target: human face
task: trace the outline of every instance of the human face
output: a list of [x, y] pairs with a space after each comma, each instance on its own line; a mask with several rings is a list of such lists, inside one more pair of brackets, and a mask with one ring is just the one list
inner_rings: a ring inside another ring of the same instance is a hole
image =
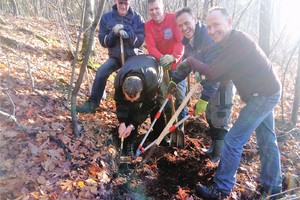
[[130, 1], [132, 0], [116, 0], [118, 13], [120, 16], [125, 16], [128, 12], [130, 5]]
[[152, 19], [157, 23], [161, 23], [164, 19], [164, 6], [162, 2], [160, 1], [154, 1], [156, 2], [148, 3], [148, 7], [149, 13]]
[[195, 32], [196, 25], [197, 21], [196, 17], [194, 17], [188, 13], [186, 12], [184, 13], [183, 13], [177, 17], [176, 22], [181, 32], [185, 38], [190, 39], [192, 38]]
[[225, 17], [220, 11], [216, 10], [208, 14], [206, 21], [208, 32], [208, 33], [216, 43], [222, 43], [229, 35], [232, 29], [232, 19], [230, 18]]
[[140, 93], [139, 93], [134, 97], [133, 98], [129, 97], [126, 93], [124, 93], [125, 97], [128, 101], [133, 102], [137, 101], [140, 97]]

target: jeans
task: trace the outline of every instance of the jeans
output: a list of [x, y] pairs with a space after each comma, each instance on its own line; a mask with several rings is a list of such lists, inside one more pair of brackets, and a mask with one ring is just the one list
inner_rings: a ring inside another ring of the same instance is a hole
[[247, 142], [254, 131], [256, 131], [256, 137], [259, 148], [259, 152], [261, 164], [261, 182], [272, 191], [276, 192], [281, 191], [282, 183], [282, 179], [280, 158], [280, 154], [277, 142], [275, 131], [274, 113], [273, 112], [274, 106], [278, 103], [280, 96], [280, 91], [269, 97], [265, 97], [260, 95], [253, 96], [246, 102], [246, 106], [240, 111], [238, 119], [233, 126], [225, 136], [224, 145], [222, 149], [221, 158], [214, 180], [214, 184], [218, 190], [229, 195], [235, 183], [235, 176], [240, 163], [243, 147]]
[[110, 58], [100, 66], [97, 70], [95, 78], [93, 84], [90, 98], [88, 99], [95, 102], [98, 104], [99, 104], [101, 99], [103, 95], [104, 90], [106, 85], [106, 82], [108, 78], [112, 73], [116, 71], [122, 66], [119, 60], [115, 58]]

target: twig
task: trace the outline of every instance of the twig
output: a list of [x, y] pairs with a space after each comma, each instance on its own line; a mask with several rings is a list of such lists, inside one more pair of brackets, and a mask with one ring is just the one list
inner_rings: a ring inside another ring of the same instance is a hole
[[255, 190], [248, 187], [242, 186], [241, 184], [237, 183], [234, 184], [242, 188], [255, 193], [257, 194], [261, 194], [259, 192]]
[[10, 114], [6, 112], [0, 110], [0, 114], [4, 116], [9, 118], [11, 120], [22, 130], [29, 134], [35, 134], [38, 132], [33, 130], [28, 130], [28, 128], [24, 125], [20, 124], [15, 116], [15, 105], [10, 96], [8, 92], [7, 91], [7, 95], [8, 95], [11, 102], [12, 102], [13, 108], [13, 115]]
[[28, 71], [27, 71], [30, 77], [31, 82], [32, 92], [36, 93], [38, 95], [42, 98], [47, 102], [49, 98], [41, 94], [41, 93], [37, 91], [36, 92], [34, 79], [32, 75], [31, 65], [28, 59], [26, 57], [25, 59], [27, 63], [28, 69]]
[[[266, 198], [265, 200], [271, 199], [273, 197], [280, 196], [286, 193], [294, 191], [295, 193], [295, 191], [300, 189], [300, 187], [296, 187], [298, 188], [293, 188], [282, 192], [271, 195], [267, 197]], [[296, 199], [300, 198], [298, 197], [296, 198], [294, 199]], [[291, 199], [290, 197], [289, 199]]]

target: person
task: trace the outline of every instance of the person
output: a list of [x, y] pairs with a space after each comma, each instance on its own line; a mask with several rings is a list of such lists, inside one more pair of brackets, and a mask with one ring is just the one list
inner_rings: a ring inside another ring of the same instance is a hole
[[263, 51], [254, 40], [254, 39], [244, 32], [232, 28], [232, 20], [225, 8], [219, 7], [209, 9], [206, 21], [208, 29], [208, 33], [213, 39], [216, 42], [222, 46], [221, 52], [211, 64], [206, 64], [190, 56], [176, 68], [181, 71], [187, 68], [191, 69], [205, 75], [207, 79], [215, 81], [226, 80], [232, 80], [241, 98], [246, 104], [241, 110], [238, 117], [233, 126], [226, 135], [224, 141], [224, 145], [222, 149], [221, 158], [214, 179], [214, 183], [209, 188], [198, 182], [196, 190], [203, 198], [218, 199], [219, 196], [226, 197], [230, 194], [235, 182], [235, 176], [240, 163], [243, 147], [247, 142], [254, 131], [256, 132], [257, 143], [259, 147], [259, 151], [261, 166], [261, 173], [262, 195], [265, 196], [280, 193], [282, 188], [282, 179], [280, 155], [275, 132], [274, 110], [274, 106], [278, 103], [280, 96], [281, 85], [272, 67], [271, 63]]
[[[149, 53], [155, 57], [166, 70], [169, 74], [164, 74], [164, 81], [162, 85], [163, 96], [166, 97], [168, 83], [167, 76], [172, 77], [173, 74], [178, 64], [182, 61], [182, 57], [184, 52], [184, 48], [181, 42], [182, 38], [182, 35], [176, 24], [175, 19], [175, 13], [164, 13], [164, 5], [162, 0], [148, 0], [148, 8], [151, 18], [150, 20], [146, 21], [145, 26], [145, 41], [146, 47]], [[175, 96], [176, 97], [175, 104], [176, 110], [182, 102], [185, 97], [186, 93], [186, 81], [182, 80], [178, 85], [177, 93], [176, 91]], [[169, 101], [165, 109], [165, 112], [167, 120], [170, 120], [172, 114], [171, 111], [171, 106]], [[179, 115], [178, 120], [182, 119], [186, 116], [187, 112], [186, 105]], [[184, 126], [182, 126], [182, 131]]]
[[103, 47], [108, 48], [109, 59], [105, 62], [97, 70], [95, 78], [93, 84], [91, 94], [84, 106], [77, 106], [76, 108], [77, 112], [82, 113], [95, 113], [98, 107], [104, 91], [108, 77], [115, 71], [119, 69], [122, 65], [121, 55], [120, 36], [124, 43], [124, 54], [125, 60], [132, 56], [137, 55], [144, 41], [144, 20], [141, 15], [134, 11], [130, 6], [131, 0], [116, 0], [116, 4], [112, 8], [112, 10], [106, 13], [101, 17], [98, 37], [100, 42]]
[[[224, 137], [229, 129], [229, 124], [231, 121], [231, 113], [232, 103], [235, 91], [232, 81], [227, 82], [215, 83], [205, 80], [201, 82], [203, 89], [201, 92], [201, 96], [195, 106], [195, 114], [206, 112], [206, 118], [209, 125], [209, 134], [212, 140], [212, 143], [208, 150], [204, 151], [208, 154], [212, 156], [212, 162], [219, 162]], [[208, 64], [212, 63], [213, 59], [217, 56], [220, 48], [219, 45], [214, 42], [208, 34], [206, 25], [198, 21], [192, 10], [188, 7], [176, 11], [176, 22], [184, 37], [182, 43], [184, 44], [185, 50], [184, 58], [193, 55], [198, 60]], [[189, 72], [180, 76], [176, 71], [174, 74], [172, 79], [176, 84], [187, 76], [190, 73]]]
[[[159, 111], [161, 99], [160, 85], [163, 78], [163, 70], [154, 57], [148, 54], [144, 54], [131, 57], [127, 60], [116, 76], [114, 83], [115, 91], [114, 99], [116, 103], [116, 111], [119, 124], [118, 133], [120, 138], [125, 137], [124, 143], [125, 151], [124, 153], [133, 157], [133, 149], [135, 148], [134, 144], [137, 133], [138, 126], [146, 120], [150, 114], [152, 122], [154, 120], [155, 114]], [[148, 137], [149, 140], [151, 138], [156, 139], [162, 131], [165, 126], [165, 120], [162, 113], [153, 127], [153, 130]]]

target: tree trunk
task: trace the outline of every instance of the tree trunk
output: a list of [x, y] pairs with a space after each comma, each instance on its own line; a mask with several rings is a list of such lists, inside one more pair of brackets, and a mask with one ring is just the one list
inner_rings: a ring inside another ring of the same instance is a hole
[[14, 0], [10, 0], [10, 2], [13, 8], [13, 12], [14, 16], [18, 16], [19, 14], [18, 5], [17, 7], [17, 2]]
[[268, 57], [269, 57], [270, 47], [270, 33], [271, 15], [271, 10], [272, 0], [261, 0], [260, 2], [260, 6], [259, 25], [259, 44], [260, 46], [267, 56]]
[[106, 1], [104, 0], [99, 0], [99, 8], [96, 10], [98, 11], [90, 29], [90, 34], [86, 51], [86, 53], [84, 56], [83, 62], [81, 67], [79, 75], [72, 93], [71, 107], [72, 119], [73, 130], [76, 137], [80, 137], [77, 120], [76, 113], [76, 97], [83, 79], [84, 75], [88, 62], [89, 58], [92, 48], [92, 46], [94, 42], [94, 33], [96, 28], [98, 24], [103, 11], [104, 6]]
[[294, 101], [293, 104], [292, 116], [291, 120], [293, 125], [296, 126], [298, 118], [298, 113], [300, 101], [300, 41], [298, 44], [298, 65], [296, 78], [295, 87]]
[[[86, 2], [84, 12], [84, 25], [83, 23], [84, 36], [82, 46], [82, 55], [84, 55], [86, 53], [88, 45], [91, 30], [91, 26], [94, 18], [94, 0], [86, 0]], [[93, 51], [94, 44], [92, 44], [92, 48], [91, 51]], [[91, 36], [94, 37], [94, 35]]]

